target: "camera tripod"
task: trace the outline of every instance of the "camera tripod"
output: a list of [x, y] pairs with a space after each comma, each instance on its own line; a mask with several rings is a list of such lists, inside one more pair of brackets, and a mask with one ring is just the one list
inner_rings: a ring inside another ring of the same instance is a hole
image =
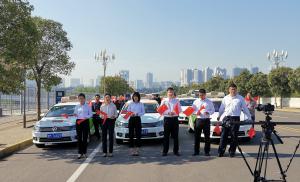
[[[263, 135], [261, 139], [257, 155], [256, 160], [254, 171], [251, 168], [248, 162], [245, 157], [241, 148], [238, 143], [237, 147], [248, 168], [250, 172], [254, 178], [254, 182], [267, 182], [269, 181], [286, 182], [287, 175], [286, 174], [291, 164], [292, 160], [293, 160], [298, 149], [300, 144], [300, 140], [296, 147], [292, 156], [287, 166], [286, 170], [283, 170], [283, 168], [278, 155], [272, 136], [276, 136], [274, 137], [282, 144], [284, 143], [283, 142], [277, 133], [276, 129], [275, 131], [275, 127], [277, 124], [284, 125], [300, 125], [300, 123], [298, 122], [271, 122], [272, 118], [269, 116], [273, 113], [269, 112], [265, 112], [266, 116], [266, 117], [265, 121], [260, 121], [254, 124], [257, 125], [261, 125]], [[281, 176], [281, 179], [277, 180], [268, 180], [266, 176], [267, 176], [267, 171], [269, 155], [269, 151], [270, 147], [272, 147]], [[245, 123], [241, 123], [241, 125], [252, 124], [254, 123], [252, 122], [243, 122]]]

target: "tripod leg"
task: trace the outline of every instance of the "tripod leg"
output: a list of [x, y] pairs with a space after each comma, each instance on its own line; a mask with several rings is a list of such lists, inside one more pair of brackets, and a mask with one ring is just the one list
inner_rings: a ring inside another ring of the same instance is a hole
[[252, 176], [254, 175], [254, 174], [249, 164], [244, 155], [240, 146], [238, 144], [237, 147], [245, 162]]
[[268, 147], [269, 143], [265, 141], [261, 141], [259, 150], [257, 159], [256, 164], [255, 170], [254, 172], [255, 176], [254, 181], [256, 182], [263, 181], [266, 179], [263, 177], [261, 177], [261, 173], [265, 157], [265, 154], [268, 149]]
[[275, 156], [278, 164], [278, 166], [280, 170], [281, 175], [284, 182], [286, 182], [286, 176], [282, 168], [282, 166], [279, 159], [276, 149], [274, 143], [272, 139], [270, 139], [272, 146], [272, 147], [274, 151]]

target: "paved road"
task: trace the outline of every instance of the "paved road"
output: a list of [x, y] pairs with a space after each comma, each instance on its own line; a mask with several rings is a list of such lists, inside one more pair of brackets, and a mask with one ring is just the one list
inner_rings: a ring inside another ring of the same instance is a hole
[[[171, 154], [166, 157], [161, 157], [161, 143], [153, 141], [144, 143], [141, 157], [132, 157], [128, 155], [128, 149], [127, 145], [115, 145], [114, 158], [103, 158], [98, 151], [101, 144], [95, 141], [90, 144], [88, 152], [92, 158], [89, 158], [87, 162], [76, 159], [76, 149], [75, 145], [54, 146], [43, 149], [39, 149], [34, 146], [28, 148], [0, 161], [0, 181], [64, 181], [77, 179], [77, 181], [108, 181], [112, 182], [116, 181], [131, 182], [173, 182], [182, 181], [186, 182], [199, 181], [215, 182], [222, 181], [253, 181], [247, 168], [240, 155], [234, 158], [225, 157], [221, 158], [216, 157], [218, 144], [212, 144], [211, 157], [206, 157], [202, 155], [195, 157], [192, 156], [193, 140], [193, 135], [188, 133], [186, 125], [181, 125], [180, 130], [180, 145], [182, 156], [178, 157]], [[300, 126], [292, 126], [280, 126], [276, 127], [285, 143], [283, 145], [276, 142], [277, 149], [285, 169], [291, 154], [300, 138]], [[241, 146], [251, 165], [253, 168], [258, 145], [260, 140], [261, 132], [257, 131], [257, 136], [250, 142], [242, 142]], [[299, 182], [300, 156], [300, 149], [299, 149], [288, 173], [288, 181]], [[293, 113], [275, 112], [272, 118], [277, 121], [296, 121], [300, 119], [300, 113]], [[271, 155], [268, 172], [274, 178], [278, 179], [278, 170], [273, 155]], [[260, 120], [264, 117], [259, 112], [256, 117]], [[258, 125], [256, 130], [261, 130]]]

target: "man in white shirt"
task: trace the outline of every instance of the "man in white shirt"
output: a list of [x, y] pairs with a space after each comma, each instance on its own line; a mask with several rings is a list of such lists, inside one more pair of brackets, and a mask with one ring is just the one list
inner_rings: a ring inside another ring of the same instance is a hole
[[168, 98], [163, 99], [160, 106], [165, 105], [166, 105], [168, 109], [163, 113], [164, 117], [164, 137], [163, 148], [163, 152], [162, 156], [167, 156], [169, 148], [169, 141], [170, 133], [174, 140], [173, 154], [177, 156], [180, 156], [179, 151], [178, 133], [179, 131], [178, 112], [181, 112], [181, 106], [179, 101], [176, 97], [175, 99], [174, 89], [170, 86], [167, 90], [167, 94]]
[[214, 105], [213, 104], [210, 100], [206, 98], [206, 90], [204, 89], [199, 89], [199, 98], [194, 101], [192, 106], [194, 110], [194, 112], [197, 116], [197, 118], [195, 122], [195, 137], [194, 152], [193, 156], [199, 155], [200, 141], [201, 134], [203, 129], [205, 140], [205, 144], [204, 151], [206, 156], [210, 156], [210, 117], [215, 111]]
[[219, 109], [219, 112], [218, 121], [223, 114], [225, 115], [225, 116], [222, 123], [222, 131], [220, 143], [218, 151], [219, 153], [219, 157], [222, 157], [224, 155], [228, 141], [228, 135], [232, 136], [231, 137], [231, 141], [229, 151], [230, 157], [234, 157], [235, 155], [236, 148], [238, 143], [238, 133], [240, 125], [241, 124], [235, 123], [230, 123], [233, 122], [239, 122], [241, 113], [243, 110], [243, 112], [250, 121], [251, 119], [251, 115], [246, 105], [244, 98], [237, 93], [237, 86], [234, 84], [230, 84], [229, 89], [229, 95], [225, 96], [222, 101], [221, 105]]

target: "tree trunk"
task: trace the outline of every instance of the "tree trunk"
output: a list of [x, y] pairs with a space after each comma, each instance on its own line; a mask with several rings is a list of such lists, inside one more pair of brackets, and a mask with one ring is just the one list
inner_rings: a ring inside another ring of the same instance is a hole
[[36, 80], [37, 90], [36, 94], [37, 102], [37, 120], [39, 121], [41, 118], [40, 114], [41, 116], [41, 82], [40, 80]]

